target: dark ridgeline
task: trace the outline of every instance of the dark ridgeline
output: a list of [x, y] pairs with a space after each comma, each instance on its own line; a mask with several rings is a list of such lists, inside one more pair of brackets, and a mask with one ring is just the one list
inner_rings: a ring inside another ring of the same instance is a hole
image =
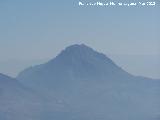
[[[38, 65], [27, 69], [23, 71], [18, 75], [16, 79], [24, 85], [32, 89], [37, 94], [42, 97], [41, 104], [45, 108], [40, 117], [43, 120], [48, 120], [52, 119], [61, 120], [102, 120], [160, 120], [160, 81], [147, 78], [134, 76], [128, 73], [121, 68], [116, 65], [113, 61], [103, 54], [96, 51], [83, 44], [81, 45], [73, 45], [68, 47], [64, 50], [57, 56], [53, 59], [44, 64]], [[33, 116], [35, 112], [31, 110], [29, 113], [32, 113]], [[11, 114], [7, 113], [5, 114], [9, 116]], [[5, 120], [11, 120], [10, 118]]]

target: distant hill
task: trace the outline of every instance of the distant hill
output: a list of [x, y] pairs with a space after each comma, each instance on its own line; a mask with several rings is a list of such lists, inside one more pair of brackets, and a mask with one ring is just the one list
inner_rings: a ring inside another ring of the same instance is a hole
[[[55, 116], [52, 111], [48, 114], [52, 119], [56, 119], [79, 120], [139, 120], [160, 120], [160, 81], [147, 78], [143, 77], [134, 76], [125, 71], [114, 63], [111, 59], [104, 55], [83, 44], [79, 45], [76, 44], [68, 47], [53, 59], [43, 64], [28, 68], [21, 72], [16, 78], [23, 84], [28, 86], [37, 91], [45, 96], [50, 100], [56, 99], [57, 103], [65, 106], [69, 110], [66, 115], [62, 114], [60, 111]], [[65, 116], [64, 118], [59, 116]]]
[[14, 79], [3, 74], [0, 74], [0, 119], [3, 120], [40, 120], [41, 113], [43, 113], [42, 104], [42, 102], [38, 96], [30, 89], [26, 87], [25, 87], [15, 79]]

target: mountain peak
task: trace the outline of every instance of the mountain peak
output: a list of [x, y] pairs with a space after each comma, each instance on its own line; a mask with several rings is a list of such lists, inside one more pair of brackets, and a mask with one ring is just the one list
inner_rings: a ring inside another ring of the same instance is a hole
[[72, 45], [71, 45], [67, 47], [66, 46], [66, 50], [79, 50], [77, 49], [85, 50], [92, 49], [90, 47], [84, 44], [74, 44]]
[[75, 48], [82, 47], [80, 48], [84, 47], [86, 47], [90, 48], [88, 46], [82, 43], [83, 44], [73, 44], [67, 47], [68, 48]]
[[[115, 71], [115, 72], [119, 71], [123, 71], [109, 58], [104, 54], [100, 53], [84, 44], [75, 44], [67, 47], [58, 54], [57, 57], [49, 61], [49, 62], [43, 65], [46, 66], [45, 71], [47, 68], [47, 71], [59, 71], [60, 73], [63, 71], [68, 72], [70, 72], [65, 74], [72, 74], [73, 77], [73, 75], [82, 77], [85, 76], [96, 77], [94, 76], [100, 77], [105, 76], [107, 73], [109, 77], [111, 73], [111, 71]], [[38, 68], [37, 66], [36, 68]], [[44, 70], [44, 67], [43, 68]]]
[[67, 47], [63, 50], [62, 51], [57, 57], [58, 58], [66, 59], [70, 59], [74, 60], [72, 59], [83, 60], [92, 61], [96, 59], [107, 60], [111, 62], [113, 61], [111, 60], [103, 54], [98, 52], [90, 47], [86, 46], [88, 45], [82, 44], [75, 44]]
[[66, 49], [61, 52], [68, 52], [66, 53], [71, 52], [78, 52], [79, 54], [83, 52], [84, 52], [83, 54], [85, 54], [85, 52], [86, 52], [93, 51], [93, 49], [84, 44], [73, 44], [75, 45], [71, 45], [65, 48]]

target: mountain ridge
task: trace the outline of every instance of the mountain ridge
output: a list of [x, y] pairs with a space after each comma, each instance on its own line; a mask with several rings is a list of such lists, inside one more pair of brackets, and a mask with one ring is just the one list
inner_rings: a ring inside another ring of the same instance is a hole
[[[0, 119], [5, 120], [22, 120], [20, 119], [26, 120], [31, 119], [40, 120], [40, 118], [42, 111], [42, 102], [41, 97], [40, 97], [31, 89], [23, 85], [17, 80], [1, 73], [0, 74], [0, 111]], [[34, 110], [34, 114], [33, 112]]]

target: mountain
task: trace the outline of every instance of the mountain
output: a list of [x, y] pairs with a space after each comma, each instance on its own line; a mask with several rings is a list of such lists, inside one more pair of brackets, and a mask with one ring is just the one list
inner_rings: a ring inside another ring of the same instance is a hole
[[[57, 83], [54, 85], [60, 84], [64, 82], [68, 82], [70, 80], [77, 80], [75, 81], [82, 80], [93, 80], [91, 81], [98, 80], [106, 80], [106, 75], [109, 81], [109, 79], [111, 79], [124, 76], [130, 77], [131, 75], [126, 72], [119, 67], [110, 59], [103, 54], [97, 52], [87, 46], [83, 44], [81, 45], [73, 45], [68, 47], [64, 50], [55, 58], [44, 64], [38, 65], [34, 67], [31, 67], [23, 71], [18, 75], [17, 79], [23, 80], [20, 82], [24, 82], [24, 84], [27, 84], [32, 86], [34, 83], [37, 87], [37, 82], [39, 83], [38, 84], [43, 86], [43, 82], [47, 81], [48, 85], [48, 82], [52, 82]], [[53, 84], [50, 85], [53, 86]]]
[[[77, 45], [72, 45], [63, 50], [62, 52], [53, 59], [43, 64], [28, 68], [21, 72], [16, 78], [23, 84], [28, 86], [37, 91], [45, 96], [51, 101], [56, 98], [57, 103], [64, 105], [67, 110], [67, 113], [61, 112], [62, 108], [57, 114], [53, 114], [54, 107], [48, 114], [50, 118], [60, 120], [58, 119], [75, 120], [95, 120], [99, 119], [104, 120], [119, 120], [156, 120], [160, 119], [160, 81], [142, 77], [134, 76], [125, 71], [114, 63], [113, 61], [103, 54], [98, 52], [87, 46], [83, 44], [80, 45], [76, 44]], [[63, 118], [60, 116], [66, 116]]]

